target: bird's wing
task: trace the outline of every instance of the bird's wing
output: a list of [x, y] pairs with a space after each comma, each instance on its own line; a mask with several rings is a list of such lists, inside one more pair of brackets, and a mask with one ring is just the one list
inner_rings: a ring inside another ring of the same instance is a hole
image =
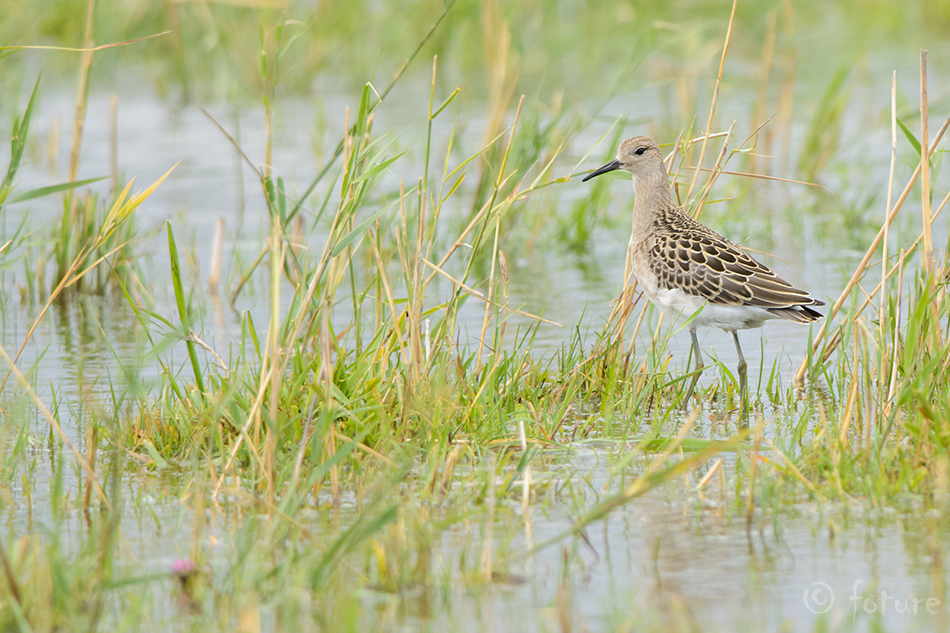
[[822, 305], [806, 292], [796, 288], [775, 274], [772, 270], [756, 261], [736, 245], [696, 222], [690, 227], [679, 227], [675, 234], [660, 233], [655, 235], [650, 255], [651, 268], [661, 288], [677, 288], [695, 296], [699, 296], [716, 305], [760, 307], [766, 309], [777, 309], [809, 305]]

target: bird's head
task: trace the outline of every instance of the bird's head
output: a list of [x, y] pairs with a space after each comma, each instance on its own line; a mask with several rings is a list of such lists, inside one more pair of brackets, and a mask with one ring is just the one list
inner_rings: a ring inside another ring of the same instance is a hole
[[659, 170], [664, 171], [662, 154], [656, 141], [646, 136], [637, 136], [626, 140], [619, 147], [616, 159], [606, 164], [587, 175], [582, 181], [586, 181], [602, 174], [617, 170], [625, 170], [637, 177], [646, 176]]

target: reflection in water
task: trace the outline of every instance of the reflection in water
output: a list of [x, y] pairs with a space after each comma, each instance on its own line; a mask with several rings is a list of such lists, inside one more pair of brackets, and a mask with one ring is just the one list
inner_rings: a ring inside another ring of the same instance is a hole
[[[211, 265], [209, 244], [219, 217], [228, 219], [222, 292], [226, 297], [250, 263], [256, 259], [270, 229], [256, 174], [239, 158], [230, 143], [200, 111], [156, 102], [139, 94], [120, 98], [118, 133], [121, 170], [141, 183], [151, 182], [179, 160], [182, 164], [137, 213], [140, 233], [157, 235], [139, 247], [145, 252], [144, 280], [164, 315], [171, 315], [170, 281], [161, 225], [170, 219], [194, 263], [185, 270], [192, 277], [199, 306], [205, 304], [203, 286]], [[535, 341], [537, 352], [552, 352], [568, 341], [575, 326], [592, 334], [600, 330], [621, 288], [632, 196], [628, 187], [616, 186], [607, 208], [610, 228], [595, 228], [588, 252], [576, 256], [554, 242], [534, 241], [527, 252], [515, 231], [510, 244], [501, 244], [509, 263], [511, 304], [565, 325], [561, 328], [541, 323]], [[765, 262], [794, 285], [806, 285], [827, 302], [834, 299], [859, 254], [835, 244], [839, 228], [828, 230], [828, 218], [840, 216], [834, 197], [802, 187], [722, 177], [723, 197], [743, 196], [743, 203], [734, 206], [708, 205], [703, 220], [735, 241], [775, 254]], [[303, 100], [282, 101], [283, 126], [277, 130], [273, 155], [277, 174], [286, 178], [291, 194], [323, 165], [307, 134], [296, 133], [311, 128], [312, 106]], [[761, 351], [749, 353], [749, 376], [757, 376], [763, 359], [781, 358], [783, 371], [798, 365], [809, 330], [769, 323], [762, 332], [744, 333], [743, 344]], [[252, 279], [231, 311], [219, 312], [205, 325], [218, 345], [226, 346], [240, 331], [241, 314], [247, 311], [258, 325], [266, 324], [269, 314], [258, 279]], [[108, 97], [92, 95], [84, 149], [83, 178], [109, 172]], [[224, 108], [211, 113], [240, 132], [238, 140], [249, 157], [263, 156], [264, 125], [260, 112]], [[7, 208], [8, 225], [29, 209], [30, 222], [40, 226], [61, 209], [53, 197]], [[845, 178], [869, 172], [868, 166], [887, 171], [889, 143], [872, 144], [858, 161], [851, 163]], [[474, 299], [464, 306], [459, 316], [464, 340], [476, 344], [484, 308]], [[37, 130], [49, 130], [72, 106], [72, 99], [64, 95], [61, 100], [47, 99], [35, 123]], [[703, 333], [701, 342], [729, 366], [735, 365], [730, 337], [716, 331]], [[20, 186], [27, 188], [49, 184], [50, 177], [40, 164], [26, 164], [19, 173]], [[675, 334], [668, 347], [676, 366], [687, 367], [688, 335]], [[327, 135], [342, 129], [345, 97], [327, 105]], [[559, 208], [566, 208], [586, 194], [575, 182], [559, 185]], [[125, 336], [135, 329], [100, 318], [105, 338]], [[400, 161], [399, 175], [413, 173], [420, 158], [411, 152]], [[318, 252], [326, 236], [320, 228], [304, 238], [310, 250]], [[576, 152], [596, 143], [598, 129], [575, 140]], [[851, 226], [878, 224], [871, 211], [852, 219]], [[397, 175], [386, 174], [381, 192], [399, 185]], [[24, 331], [26, 321], [7, 325], [5, 332]], [[512, 326], [529, 326], [532, 322], [512, 314]], [[310, 203], [314, 205], [328, 193], [319, 187]], [[116, 300], [101, 311], [124, 310]], [[450, 225], [459, 221], [447, 214], [439, 222]], [[817, 199], [816, 213], [801, 213]], [[109, 185], [101, 182], [93, 187], [105, 194]], [[346, 312], [336, 311], [341, 323], [347, 320]], [[438, 287], [448, 293], [448, 283]]]
[[[717, 478], [703, 492], [672, 486], [639, 499], [588, 528], [584, 537], [552, 546], [509, 574], [529, 579], [472, 589], [461, 583], [439, 592], [428, 586], [397, 596], [378, 590], [365, 599], [378, 611], [408, 625], [421, 622], [465, 630], [551, 630], [565, 617], [593, 629], [636, 629], [645, 624], [699, 623], [704, 630], [800, 629], [823, 617], [833, 631], [856, 619], [858, 628], [941, 630], [947, 629], [947, 527], [935, 517], [921, 518], [911, 502], [905, 516], [863, 507], [820, 508], [802, 504], [783, 514], [755, 512], [748, 529]], [[137, 94], [119, 99], [119, 154], [123, 172], [149, 184], [180, 159], [181, 165], [140, 210], [137, 220], [144, 235], [171, 221], [193, 261], [188, 270], [198, 312], [198, 335], [224, 358], [248, 317], [263, 332], [270, 317], [259, 278], [254, 278], [232, 307], [224, 299], [264, 245], [269, 223], [254, 172], [238, 158], [229, 143], [197, 109], [177, 109]], [[150, 347], [138, 317], [123, 296], [73, 293], [54, 305], [25, 350], [20, 366], [34, 368], [34, 381], [44, 400], [56, 395], [60, 416], [74, 441], [83, 438], [83, 407], [89, 395], [108, 403], [111, 388], [147, 390], [159, 384], [158, 367], [140, 360]], [[564, 324], [561, 328], [511, 315], [510, 328], [537, 327], [536, 353], [554, 354], [578, 326], [586, 346], [592, 347], [621, 289], [632, 193], [619, 186], [608, 207], [616, 228], [594, 230], [589, 253], [566, 253], [553, 241], [521, 253], [518, 239], [502, 247], [508, 260], [510, 305]], [[750, 206], [734, 214], [711, 207], [705, 220], [722, 233], [775, 253], [769, 265], [794, 285], [805, 285], [827, 303], [834, 299], [864, 240], [837, 241], [841, 226], [821, 213], [834, 210], [833, 197], [814, 202], [815, 215], [800, 210], [813, 194], [781, 185], [757, 183], [746, 195]], [[144, 475], [132, 459], [125, 485], [131, 499], [121, 527], [139, 566], [160, 571], [188, 553], [180, 535], [191, 532], [196, 515], [179, 483]], [[524, 550], [565, 530], [575, 518], [555, 492], [552, 502], [522, 506], [521, 498], [500, 500], [494, 542]], [[275, 145], [275, 167], [293, 188], [307, 181], [322, 163], [304, 129], [311, 129], [312, 107], [288, 98]], [[779, 374], [787, 380], [803, 356], [809, 331], [776, 323], [744, 336], [752, 385], [779, 357]], [[62, 470], [67, 487], [73, 482], [71, 469], [44, 462], [35, 468], [28, 513], [10, 506], [2, 514], [13, 534], [32, 532], [60, 520], [82, 534], [81, 516], [36, 516], [32, 508], [48, 508], [51, 474]], [[155, 312], [170, 318], [174, 313], [165, 245], [157, 237], [141, 246], [146, 289], [156, 299]], [[82, 178], [108, 173], [107, 98], [91, 96]], [[432, 546], [433, 569], [452, 575], [461, 550], [477, 557], [481, 540], [470, 526], [452, 525], [439, 534]], [[602, 494], [613, 456], [609, 451], [576, 446], [566, 461], [532, 462], [539, 469], [575, 468]], [[240, 508], [208, 513], [211, 558], [225, 559], [246, 519]], [[219, 216], [229, 220], [221, 295], [204, 301], [204, 281], [211, 264], [209, 243]], [[0, 305], [6, 349], [18, 349], [37, 311], [36, 304], [7, 301]], [[263, 122], [257, 110], [230, 117], [225, 108], [217, 118], [233, 122], [248, 156], [263, 156]], [[29, 208], [29, 222], [38, 230], [61, 209], [51, 198], [7, 208], [7, 226], [15, 226]], [[880, 592], [941, 601], [937, 614], [883, 611]], [[473, 299], [463, 306], [458, 317], [464, 342], [477, 342], [485, 307]], [[71, 96], [47, 100], [34, 125], [42, 131], [57, 125], [72, 106]], [[733, 343], [724, 332], [703, 332], [701, 344], [729, 367], [735, 365]], [[888, 163], [889, 143], [878, 143], [846, 169], [866, 174]], [[666, 346], [675, 367], [686, 368], [689, 337], [677, 331]], [[18, 176], [24, 189], [50, 184], [40, 163], [25, 165]], [[826, 615], [805, 599], [820, 582], [836, 596]], [[335, 534], [347, 520], [334, 513], [312, 519], [317, 532]], [[342, 128], [345, 97], [327, 106], [329, 134]], [[648, 348], [657, 316], [651, 313], [636, 344], [639, 354]], [[596, 129], [576, 140], [574, 151], [584, 153], [604, 130]], [[176, 334], [156, 321], [148, 322], [155, 342]], [[569, 183], [560, 186], [563, 206], [583, 195]], [[319, 229], [304, 241], [311, 251], [319, 250], [325, 236]], [[715, 435], [725, 422], [714, 419], [700, 434]], [[172, 372], [185, 368], [186, 355], [174, 352]], [[421, 157], [408, 154], [404, 171], [411, 174]], [[447, 294], [450, 285], [439, 278], [432, 288]], [[858, 209], [849, 211], [856, 225], [867, 221]], [[345, 324], [349, 316], [341, 306], [334, 314]], [[710, 371], [702, 379], [705, 384], [718, 379]]]

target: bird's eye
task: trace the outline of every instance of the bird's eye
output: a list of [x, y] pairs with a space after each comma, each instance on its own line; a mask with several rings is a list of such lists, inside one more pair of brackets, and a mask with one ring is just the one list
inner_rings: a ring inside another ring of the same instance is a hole
[[646, 149], [645, 147], [639, 147], [635, 152], [636, 155], [640, 155], [641, 156], [645, 153]]

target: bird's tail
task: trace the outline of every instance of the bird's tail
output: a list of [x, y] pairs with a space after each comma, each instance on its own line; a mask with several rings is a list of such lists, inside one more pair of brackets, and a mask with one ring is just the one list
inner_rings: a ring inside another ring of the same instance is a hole
[[[770, 313], [793, 322], [802, 323], [811, 323], [823, 317], [822, 314], [806, 306], [798, 305], [785, 308], [773, 308], [767, 309]], [[823, 303], [816, 301], [815, 305], [823, 305]]]

